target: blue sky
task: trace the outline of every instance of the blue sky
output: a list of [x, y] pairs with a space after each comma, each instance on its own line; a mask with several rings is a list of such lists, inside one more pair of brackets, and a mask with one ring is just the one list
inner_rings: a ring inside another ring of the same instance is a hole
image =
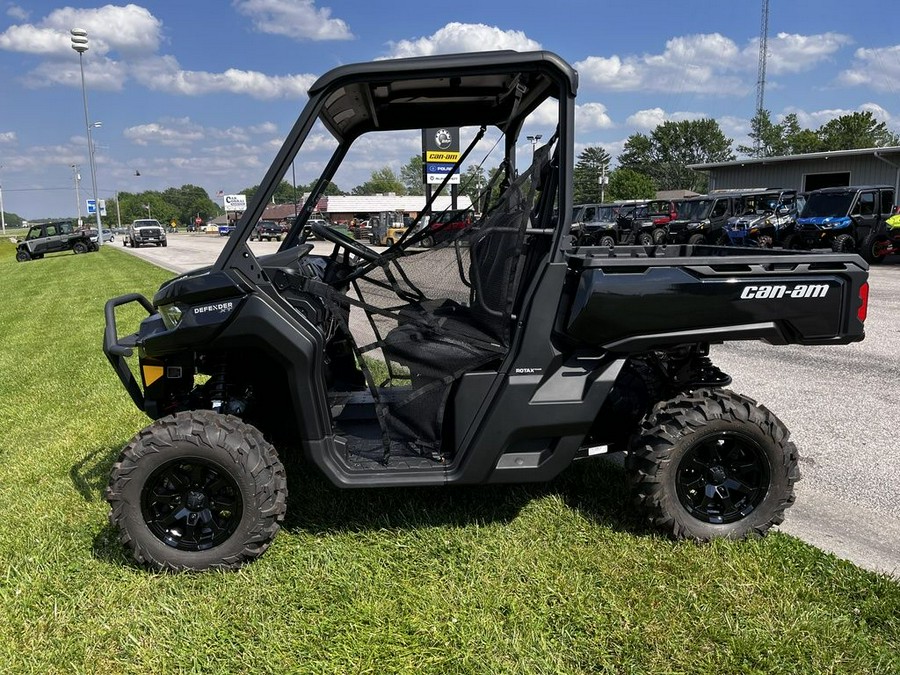
[[[211, 196], [257, 184], [304, 103], [308, 84], [334, 66], [379, 58], [504, 48], [554, 50], [580, 72], [577, 149], [599, 144], [616, 157], [630, 134], [650, 131], [661, 121], [715, 117], [728, 137], [745, 144], [755, 105], [761, 4], [758, 0], [516, 1], [435, 3], [320, 0], [195, 0], [110, 5], [0, 0], [0, 180], [5, 210], [31, 219], [75, 214], [73, 164], [81, 165], [83, 199], [90, 185], [78, 58], [69, 43], [69, 28], [86, 28], [92, 46], [84, 58], [91, 121], [103, 122], [94, 132], [99, 197], [112, 197], [115, 191], [159, 190], [188, 183], [203, 186]], [[818, 1], [770, 0], [766, 106], [777, 118], [794, 111], [804, 126], [814, 128], [841, 114], [867, 109], [900, 133], [900, 36], [896, 0]], [[371, 149], [372, 166], [359, 166], [338, 185], [348, 190], [386, 164], [398, 172], [413, 153], [389, 142]], [[316, 172], [297, 163], [297, 182], [309, 182]]]

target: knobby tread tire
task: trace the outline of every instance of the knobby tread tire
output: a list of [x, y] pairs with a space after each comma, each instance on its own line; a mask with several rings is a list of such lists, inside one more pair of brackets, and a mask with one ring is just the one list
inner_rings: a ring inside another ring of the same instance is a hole
[[848, 234], [841, 234], [834, 238], [832, 245], [832, 252], [854, 252], [856, 244], [852, 236]]
[[[706, 541], [716, 538], [738, 539], [765, 535], [770, 528], [783, 522], [785, 511], [795, 502], [794, 485], [800, 478], [798, 451], [783, 423], [769, 410], [752, 399], [729, 390], [716, 388], [697, 390], [657, 404], [643, 421], [640, 435], [633, 439], [626, 461], [633, 502], [644, 521], [673, 538]], [[717, 430], [732, 432], [736, 430], [753, 436], [761, 444], [769, 463], [770, 477], [766, 495], [758, 506], [742, 519], [726, 524], [707, 523], [691, 515], [678, 499], [675, 486], [675, 478], [679, 462], [693, 443], [703, 440], [703, 435]]]
[[[273, 446], [266, 441], [259, 430], [236, 417], [207, 411], [189, 411], [161, 418], [139, 432], [123, 450], [113, 466], [105, 497], [111, 507], [109, 522], [118, 530], [120, 542], [129, 549], [137, 563], [160, 570], [173, 572], [236, 569], [262, 555], [278, 533], [286, 511], [287, 487], [285, 471]], [[198, 457], [214, 461], [225, 468], [238, 485], [243, 503], [243, 512], [240, 523], [228, 539], [215, 547], [200, 551], [187, 551], [168, 546], [155, 536], [146, 524], [141, 511], [141, 494], [145, 482], [154, 470], [174, 459]]]

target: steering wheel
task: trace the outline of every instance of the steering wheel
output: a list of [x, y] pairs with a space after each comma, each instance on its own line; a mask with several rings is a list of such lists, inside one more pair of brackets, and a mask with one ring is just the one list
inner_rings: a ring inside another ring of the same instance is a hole
[[309, 224], [310, 230], [316, 235], [321, 238], [347, 250], [352, 253], [369, 262], [377, 261], [380, 256], [376, 251], [358, 242], [354, 239], [340, 231], [318, 222]]

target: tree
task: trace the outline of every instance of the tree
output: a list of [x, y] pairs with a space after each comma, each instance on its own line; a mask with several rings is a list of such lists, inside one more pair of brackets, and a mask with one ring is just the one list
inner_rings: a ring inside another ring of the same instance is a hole
[[421, 155], [413, 155], [405, 166], [401, 168], [400, 178], [406, 189], [406, 194], [413, 195], [424, 195], [423, 170], [423, 161]]
[[487, 186], [487, 180], [484, 169], [481, 165], [470, 164], [461, 177], [459, 189], [462, 194], [468, 196], [475, 209], [478, 210], [479, 199], [481, 192]]
[[373, 171], [368, 181], [356, 187], [351, 191], [353, 195], [361, 195], [384, 194], [393, 193], [397, 195], [403, 195], [406, 193], [404, 185], [390, 167], [383, 167], [383, 168]]
[[606, 150], [598, 146], [589, 146], [582, 151], [579, 156], [574, 168], [574, 203], [578, 204], [583, 203], [597, 202], [601, 201], [600, 178], [609, 174], [609, 165], [611, 158]]
[[785, 129], [782, 124], [773, 124], [769, 110], [762, 110], [757, 112], [751, 121], [751, 130], [748, 135], [754, 143], [749, 146], [739, 145], [736, 150], [740, 153], [752, 157], [758, 157], [783, 156], [786, 152]]
[[631, 169], [651, 177], [658, 190], [688, 189], [699, 192], [706, 191], [707, 179], [705, 175], [687, 168], [691, 164], [720, 162], [735, 159], [730, 149], [732, 141], [723, 134], [718, 124], [714, 119], [707, 118], [698, 120], [668, 121], [656, 127], [649, 137], [642, 134], [635, 134], [626, 141], [625, 148], [618, 158], [620, 167]]
[[648, 176], [632, 169], [619, 167], [610, 173], [607, 200], [644, 199], [651, 199], [655, 197], [656, 189], [653, 180]]
[[870, 110], [843, 115], [832, 120], [820, 127], [818, 133], [823, 151], [848, 150], [861, 148], [882, 147], [891, 146], [900, 144], [900, 140], [896, 134], [888, 130], [885, 122], [877, 122]]

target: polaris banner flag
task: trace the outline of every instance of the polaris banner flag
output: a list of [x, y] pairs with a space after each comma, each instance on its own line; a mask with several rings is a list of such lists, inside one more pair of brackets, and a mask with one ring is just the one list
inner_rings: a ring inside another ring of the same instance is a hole
[[242, 212], [246, 210], [247, 206], [246, 199], [246, 195], [240, 194], [234, 195], [224, 195], [223, 199], [225, 211], [238, 211]]
[[[427, 184], [440, 184], [453, 169], [455, 163], [460, 157], [459, 127], [443, 127], [441, 128], [423, 129], [422, 135], [423, 153], [423, 182]], [[460, 178], [458, 170], [450, 177], [449, 184], [460, 184]]]

